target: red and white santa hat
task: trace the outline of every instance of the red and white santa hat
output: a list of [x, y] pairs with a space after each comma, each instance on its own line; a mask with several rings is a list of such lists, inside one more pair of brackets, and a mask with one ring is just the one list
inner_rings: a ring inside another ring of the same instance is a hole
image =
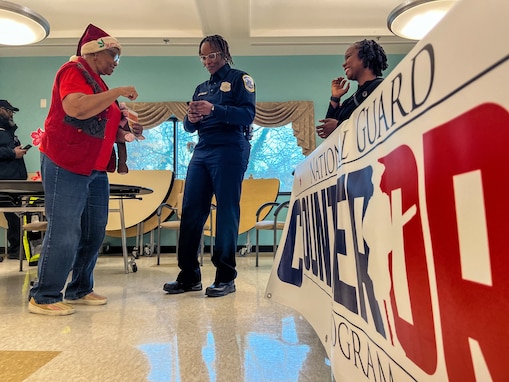
[[106, 32], [92, 24], [89, 24], [83, 34], [78, 44], [77, 51], [77, 56], [81, 56], [87, 54], [95, 53], [106, 49], [117, 48], [121, 53], [121, 45], [117, 39], [107, 34]]

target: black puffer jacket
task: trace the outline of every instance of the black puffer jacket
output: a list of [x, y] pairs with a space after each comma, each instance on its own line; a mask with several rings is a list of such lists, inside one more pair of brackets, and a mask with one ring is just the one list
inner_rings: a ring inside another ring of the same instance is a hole
[[14, 151], [14, 148], [20, 145], [20, 142], [15, 134], [15, 130], [17, 129], [17, 125], [10, 126], [9, 119], [0, 117], [0, 180], [27, 180], [27, 172], [24, 160], [24, 158], [16, 159]]

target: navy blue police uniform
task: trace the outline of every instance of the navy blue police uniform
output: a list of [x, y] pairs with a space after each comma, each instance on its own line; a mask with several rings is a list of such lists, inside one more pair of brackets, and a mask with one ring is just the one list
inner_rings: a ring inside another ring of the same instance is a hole
[[256, 107], [256, 98], [254, 81], [247, 73], [233, 68], [226, 64], [209, 78], [209, 80], [198, 85], [193, 96], [193, 101], [206, 100], [214, 105], [212, 113], [193, 125], [185, 116], [184, 129], [189, 132], [198, 131], [199, 140], [194, 149], [192, 158], [189, 164], [185, 184], [183, 206], [178, 252], [178, 265], [181, 270], [176, 281], [186, 284], [201, 281], [200, 265], [198, 259], [199, 246], [203, 227], [209, 215], [212, 197], [216, 197], [216, 234], [212, 262], [216, 268], [215, 284], [233, 281], [237, 276], [235, 254], [236, 254], [240, 213], [239, 206], [242, 182], [248, 163], [251, 147], [249, 141], [250, 126], [254, 119]]

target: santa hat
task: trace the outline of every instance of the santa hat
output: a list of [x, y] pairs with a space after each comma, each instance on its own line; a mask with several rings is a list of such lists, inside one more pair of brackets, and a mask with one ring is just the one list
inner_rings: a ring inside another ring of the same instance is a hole
[[77, 51], [77, 56], [81, 56], [87, 54], [95, 53], [107, 49], [116, 48], [121, 52], [121, 46], [117, 39], [107, 34], [106, 32], [90, 23], [86, 29], [81, 38], [78, 44]]

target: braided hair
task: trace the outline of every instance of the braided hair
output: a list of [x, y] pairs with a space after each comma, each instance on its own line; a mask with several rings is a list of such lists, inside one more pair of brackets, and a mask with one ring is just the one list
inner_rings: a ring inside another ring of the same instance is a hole
[[212, 36], [207, 36], [200, 42], [199, 47], [199, 56], [201, 53], [201, 48], [204, 43], [207, 42], [215, 49], [220, 52], [223, 57], [228, 64], [233, 64], [233, 61], [229, 51], [229, 47], [228, 43], [222, 36], [218, 35], [210, 35]]
[[385, 52], [381, 45], [379, 45], [376, 41], [364, 39], [353, 44], [353, 45], [358, 51], [358, 56], [363, 62], [363, 67], [371, 69], [376, 76], [381, 76], [383, 70], [387, 69], [388, 66], [387, 61], [387, 57]]

